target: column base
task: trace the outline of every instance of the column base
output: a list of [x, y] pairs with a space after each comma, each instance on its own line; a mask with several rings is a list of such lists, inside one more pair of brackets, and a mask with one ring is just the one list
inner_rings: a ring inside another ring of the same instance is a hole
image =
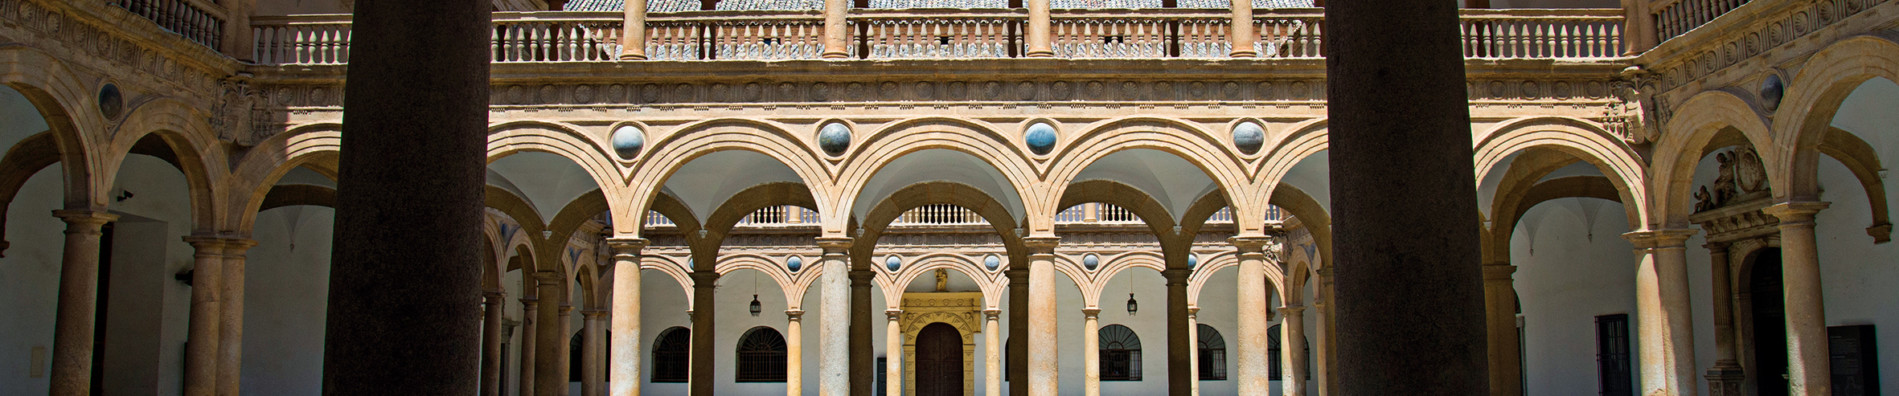
[[849, 59], [850, 57], [848, 53], [842, 52], [826, 52], [820, 55], [822, 59]]
[[1235, 50], [1229, 53], [1229, 57], [1236, 58], [1254, 58], [1258, 57], [1258, 52], [1251, 50]]
[[617, 58], [622, 61], [636, 61], [649, 60], [648, 56], [641, 54], [622, 54]]
[[1055, 56], [1052, 50], [1039, 50], [1035, 51], [1026, 52], [1025, 57], [1034, 58], [1051, 58]]
[[1708, 383], [1711, 396], [1744, 396], [1743, 384], [1745, 380], [1745, 374], [1741, 368], [1730, 363], [1717, 363], [1716, 367], [1709, 369], [1704, 376]]

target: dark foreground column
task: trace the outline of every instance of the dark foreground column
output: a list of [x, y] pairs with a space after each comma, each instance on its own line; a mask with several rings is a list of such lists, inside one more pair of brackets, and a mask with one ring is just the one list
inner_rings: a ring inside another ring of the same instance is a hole
[[1484, 310], [1470, 128], [1458, 31], [1457, 3], [1442, 0], [1328, 1], [1324, 42], [1328, 72], [1333, 224], [1337, 243], [1335, 279], [1338, 325], [1339, 395], [1414, 394], [1475, 395], [1487, 392]]
[[1027, 351], [1028, 285], [1029, 276], [1026, 259], [1018, 260], [1012, 257], [1010, 269], [1005, 271], [1009, 284], [1009, 303], [1010, 327], [1008, 339], [1005, 343], [1007, 347], [1007, 376], [1010, 387], [1009, 394], [1013, 396], [1028, 396], [1026, 355]]
[[[711, 270], [702, 269], [691, 273], [694, 284], [694, 305], [691, 315], [693, 335], [691, 342], [689, 365], [689, 393], [694, 396], [710, 396], [715, 394], [715, 384], [719, 381], [715, 376], [715, 358], [713, 354], [716, 347], [716, 291], [719, 274]], [[715, 258], [705, 262], [716, 262]]]
[[872, 396], [875, 374], [873, 365], [874, 353], [872, 343], [873, 331], [871, 323], [871, 288], [875, 272], [867, 269], [853, 269], [849, 274], [851, 297], [849, 360], [850, 395]]
[[350, 60], [346, 80], [334, 241], [325, 344], [324, 392], [331, 395], [403, 394], [475, 394], [478, 389], [480, 317], [471, 314], [481, 302], [479, 254], [488, 91], [488, 44], [491, 3], [467, 0], [413, 2], [366, 0], [356, 2]]

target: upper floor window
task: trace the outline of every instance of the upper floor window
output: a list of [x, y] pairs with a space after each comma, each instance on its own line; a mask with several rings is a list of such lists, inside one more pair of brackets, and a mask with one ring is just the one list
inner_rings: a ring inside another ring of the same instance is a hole
[[779, 332], [769, 327], [760, 326], [747, 331], [740, 340], [737, 350], [737, 365], [736, 382], [786, 382], [787, 343]]
[[1101, 381], [1141, 381], [1141, 345], [1138, 337], [1132, 329], [1119, 324], [1104, 327], [1099, 330], [1099, 372]]
[[691, 331], [687, 328], [675, 326], [662, 331], [654, 343], [651, 382], [658, 383], [680, 383], [687, 382], [689, 370]]

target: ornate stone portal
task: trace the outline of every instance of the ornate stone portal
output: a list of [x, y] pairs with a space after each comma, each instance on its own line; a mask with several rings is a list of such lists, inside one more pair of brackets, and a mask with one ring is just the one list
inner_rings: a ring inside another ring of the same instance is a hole
[[917, 363], [916, 342], [918, 334], [924, 327], [934, 323], [944, 323], [954, 327], [962, 337], [963, 395], [973, 395], [975, 375], [973, 371], [975, 335], [981, 332], [982, 322], [983, 296], [981, 292], [946, 292], [943, 282], [938, 282], [937, 292], [915, 292], [903, 294], [902, 313], [899, 324], [904, 336], [903, 352], [904, 394], [916, 394]]

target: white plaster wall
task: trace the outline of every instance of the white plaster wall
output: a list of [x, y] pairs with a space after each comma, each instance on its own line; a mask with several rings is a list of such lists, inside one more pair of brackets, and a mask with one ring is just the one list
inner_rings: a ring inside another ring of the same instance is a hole
[[[159, 324], [141, 333], [129, 332], [108, 333], [107, 343], [151, 343], [157, 346], [155, 384], [151, 393], [139, 388], [128, 389], [128, 394], [182, 394], [183, 347], [187, 339], [191, 287], [172, 279], [172, 275], [193, 267], [194, 249], [181, 239], [191, 233], [189, 198], [185, 176], [170, 164], [151, 156], [133, 155], [124, 159], [114, 189], [135, 192], [134, 198], [111, 203], [109, 208], [112, 212], [164, 223], [164, 233], [146, 232], [116, 236], [115, 244], [129, 243], [163, 251], [132, 252], [114, 249], [114, 292], [123, 287], [137, 287], [146, 300], [138, 301], [143, 307], [128, 307], [148, 310], [159, 314], [145, 320], [157, 320]], [[131, 271], [155, 278], [121, 280], [116, 274], [120, 271]], [[116, 382], [115, 376], [130, 375], [108, 367], [107, 380]], [[113, 317], [113, 327], [128, 323]], [[107, 361], [117, 360], [108, 354]]]
[[[1226, 342], [1226, 380], [1199, 380], [1200, 394], [1207, 396], [1234, 395], [1237, 393], [1237, 349], [1238, 345], [1237, 296], [1236, 292], [1238, 271], [1237, 267], [1228, 267], [1220, 270], [1213, 274], [1202, 288], [1197, 301], [1200, 310], [1196, 316], [1197, 323], [1214, 327]], [[1272, 286], [1268, 283], [1269, 291]]]
[[[675, 395], [685, 394], [688, 390], [688, 383], [651, 383], [651, 375], [654, 362], [652, 352], [658, 337], [665, 329], [676, 326], [690, 328], [691, 324], [687, 312], [690, 308], [686, 298], [689, 291], [671, 276], [657, 270], [643, 270], [641, 274], [641, 322], [642, 394]], [[815, 332], [808, 329], [807, 345], [813, 345], [816, 341]], [[807, 312], [807, 326], [816, 320], [817, 312]], [[816, 362], [816, 353], [806, 353], [807, 362]], [[816, 395], [816, 386], [807, 386], [807, 393]], [[814, 363], [806, 366], [814, 367]]]
[[[1131, 268], [1116, 274], [1104, 287], [1100, 302], [1099, 325], [1104, 328], [1113, 325], [1123, 325], [1134, 331], [1139, 338], [1142, 348], [1142, 375], [1140, 381], [1101, 381], [1102, 394], [1166, 394], [1168, 385], [1167, 336], [1168, 311], [1165, 279], [1158, 272], [1145, 268]], [[1064, 392], [1072, 392], [1081, 393], [1085, 385], [1085, 364], [1082, 338], [1084, 334], [1081, 296], [1076, 286], [1066, 283], [1066, 276], [1057, 276], [1063, 281], [1058, 281], [1061, 333], [1075, 335], [1060, 337], [1062, 350], [1061, 378]], [[1126, 309], [1130, 278], [1140, 310], [1131, 316]]]
[[[1632, 245], [1619, 236], [1631, 230], [1620, 206], [1611, 203], [1591, 213], [1577, 198], [1565, 198], [1539, 204], [1526, 213], [1511, 239], [1511, 262], [1518, 267], [1514, 280], [1523, 312], [1526, 395], [1560, 395], [1596, 392], [1597, 388], [1595, 316], [1628, 313], [1632, 335], [1637, 325], [1635, 286], [1636, 263]], [[1631, 345], [1632, 359], [1640, 359], [1633, 353], [1639, 347], [1633, 339]]]
[[[49, 389], [58, 286], [63, 252], [64, 223], [51, 215], [51, 211], [62, 207], [61, 191], [63, 172], [55, 165], [39, 172], [26, 181], [19, 194], [7, 209], [6, 239], [11, 245], [0, 260], [0, 298], [8, 302], [0, 307], [0, 336], [0, 394], [15, 395], [46, 394]], [[34, 363], [33, 352], [36, 348], [42, 351], [40, 360]], [[0, 128], [6, 128], [8, 123], [0, 123]], [[31, 376], [35, 369], [41, 375]]]
[[321, 392], [327, 303], [334, 210], [326, 207], [308, 206], [291, 206], [259, 212], [251, 236], [258, 244], [247, 253], [244, 307], [244, 352], [241, 383], [244, 394], [315, 395]]

